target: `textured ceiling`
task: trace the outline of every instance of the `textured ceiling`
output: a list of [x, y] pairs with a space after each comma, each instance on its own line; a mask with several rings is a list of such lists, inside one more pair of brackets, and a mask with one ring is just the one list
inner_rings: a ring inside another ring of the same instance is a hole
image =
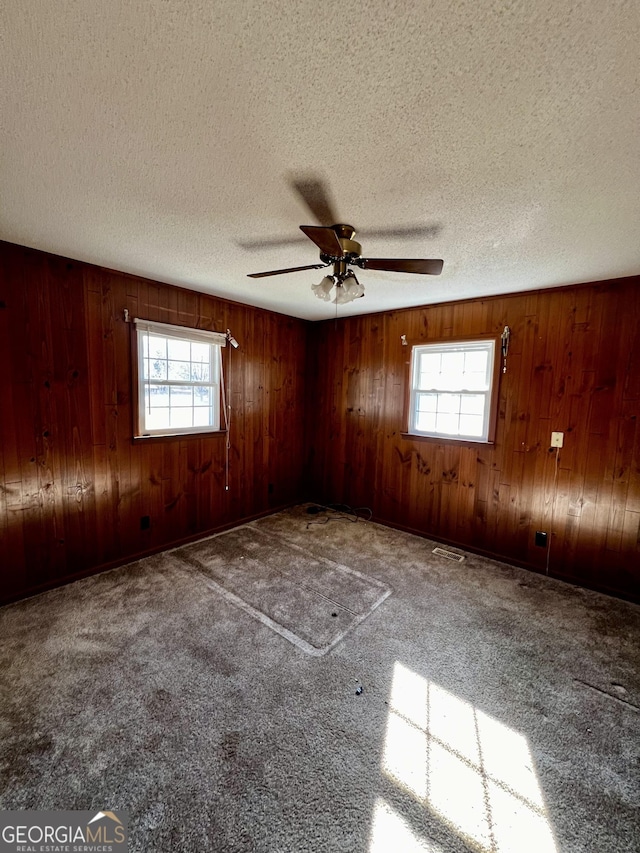
[[[317, 250], [297, 229], [315, 221], [291, 187], [292, 176], [313, 175], [326, 180], [341, 220], [357, 227], [364, 255], [382, 257], [442, 257], [446, 264], [440, 278], [362, 271], [366, 297], [338, 310], [344, 315], [640, 273], [640, 6], [636, 0], [557, 0], [474, 2], [383, 0], [343, 3], [332, 0], [102, 0], [3, 0], [1, 66], [0, 238], [309, 319], [332, 317], [336, 308], [315, 298], [309, 287], [323, 276], [317, 270], [252, 281], [246, 273], [317, 262]], [[392, 226], [431, 227], [431, 237], [367, 238], [367, 230]], [[302, 240], [284, 248], [255, 244], [289, 238]]]

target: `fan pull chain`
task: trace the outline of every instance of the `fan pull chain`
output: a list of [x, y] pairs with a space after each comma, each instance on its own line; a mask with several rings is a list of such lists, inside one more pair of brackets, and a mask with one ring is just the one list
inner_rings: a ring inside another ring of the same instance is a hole
[[231, 368], [230, 360], [231, 358], [231, 348], [235, 349], [239, 349], [239, 343], [228, 328], [226, 334], [227, 343], [230, 345], [227, 349], [229, 354], [227, 358], [228, 360], [228, 377], [225, 386], [225, 381], [222, 354], [222, 349], [219, 348], [220, 381], [221, 385], [222, 405], [226, 433], [225, 450], [225, 491], [230, 491], [230, 450], [231, 446], [230, 435], [231, 411], [231, 390], [230, 386]]
[[[225, 381], [222, 356], [222, 348], [219, 348], [219, 359], [222, 397], [222, 407], [226, 432], [225, 449], [225, 492], [230, 490], [229, 464], [230, 458], [230, 435], [231, 405], [226, 401], [230, 399], [230, 394], [229, 385], [225, 386]], [[230, 357], [231, 349], [228, 348]]]

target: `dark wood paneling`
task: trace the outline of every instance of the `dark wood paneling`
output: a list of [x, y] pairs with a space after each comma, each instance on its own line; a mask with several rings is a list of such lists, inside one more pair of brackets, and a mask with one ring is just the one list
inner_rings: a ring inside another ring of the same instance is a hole
[[[550, 574], [609, 591], [638, 598], [640, 578], [640, 281], [636, 278], [312, 324], [204, 295], [0, 242], [0, 597], [4, 601], [306, 498], [371, 507], [378, 520], [491, 554], [545, 572], [548, 553], [533, 544], [536, 529], [551, 533]], [[126, 307], [132, 316], [211, 329], [232, 329], [242, 349], [225, 351], [232, 403], [231, 490], [224, 491], [224, 436], [132, 442], [130, 329], [122, 317]], [[400, 341], [499, 334], [506, 323], [513, 331], [507, 374], [501, 377], [496, 445], [478, 446], [408, 439], [401, 436], [409, 351]], [[563, 430], [566, 444], [557, 456], [549, 451], [550, 431]], [[140, 516], [151, 516], [151, 530], [140, 530]]]
[[[306, 322], [0, 242], [0, 554], [1, 600], [8, 600], [66, 579], [263, 513], [301, 500], [304, 433]], [[230, 491], [224, 491], [225, 435], [133, 443], [130, 326], [124, 322], [124, 308], [133, 316], [208, 329], [231, 329], [242, 348], [224, 350], [232, 402]], [[140, 517], [149, 514], [152, 528], [141, 531]]]
[[[309, 358], [318, 367], [307, 400], [317, 417], [308, 416], [308, 478], [316, 487], [315, 500], [371, 506], [375, 519], [494, 555], [545, 572], [548, 553], [533, 543], [536, 529], [550, 532], [549, 570], [552, 575], [637, 599], [640, 588], [640, 278], [392, 312], [316, 324], [310, 329]], [[493, 447], [402, 438], [403, 406], [410, 349], [401, 345], [401, 334], [414, 341], [500, 334], [505, 324], [513, 329], [506, 375], [501, 375], [497, 435]], [[548, 451], [552, 429], [565, 432], [565, 447], [557, 453]]]

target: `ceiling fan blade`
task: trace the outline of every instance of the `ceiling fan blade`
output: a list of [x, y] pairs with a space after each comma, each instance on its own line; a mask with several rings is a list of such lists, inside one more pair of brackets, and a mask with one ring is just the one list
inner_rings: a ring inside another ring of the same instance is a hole
[[439, 275], [443, 267], [443, 260], [439, 259], [387, 259], [361, 258], [357, 260], [357, 265], [363, 269], [367, 269], [428, 275]]
[[321, 224], [328, 225], [336, 223], [338, 219], [332, 206], [326, 186], [320, 179], [309, 177], [292, 178], [292, 185], [295, 190], [300, 196], [315, 218]]
[[336, 233], [332, 228], [319, 226], [300, 226], [300, 229], [320, 248], [321, 252], [332, 257], [342, 258], [345, 254]]
[[312, 269], [320, 269], [329, 266], [329, 264], [312, 264], [314, 265], [309, 265], [292, 268], [281, 269], [263, 272], [252, 274], [248, 274], [248, 277], [254, 278], [258, 278], [283, 274]]

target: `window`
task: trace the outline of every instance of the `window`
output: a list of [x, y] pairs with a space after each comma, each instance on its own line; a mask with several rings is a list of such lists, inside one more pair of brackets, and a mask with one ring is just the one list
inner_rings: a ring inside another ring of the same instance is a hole
[[138, 384], [137, 405], [138, 411], [136, 436], [164, 435], [220, 431], [221, 349], [227, 342], [224, 334], [135, 319], [137, 351]]
[[409, 429], [410, 434], [484, 442], [492, 440], [496, 360], [496, 341], [492, 339], [442, 343], [414, 346], [412, 351]]

